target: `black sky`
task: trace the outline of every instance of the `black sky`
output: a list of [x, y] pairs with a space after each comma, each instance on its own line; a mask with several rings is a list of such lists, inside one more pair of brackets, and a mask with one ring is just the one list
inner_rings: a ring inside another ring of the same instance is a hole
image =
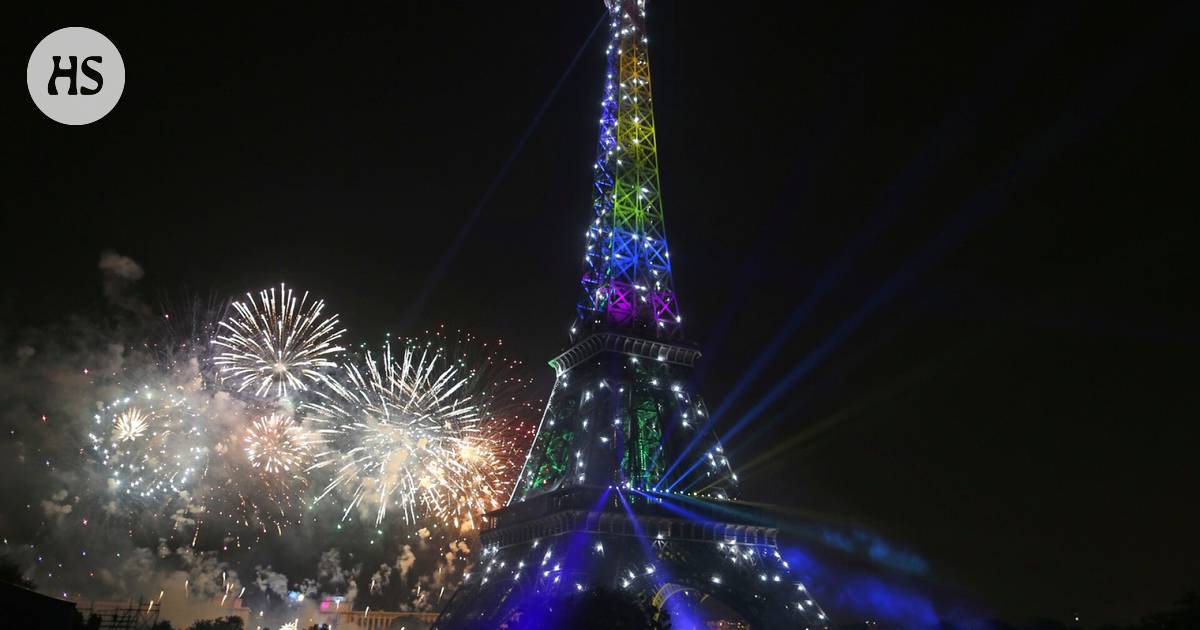
[[[723, 420], [727, 429], [802, 360], [813, 366], [729, 444], [737, 464], [798, 433], [812, 435], [744, 476], [745, 496], [862, 527], [926, 558], [935, 583], [953, 585], [999, 615], [1122, 620], [1161, 608], [1200, 582], [1196, 369], [1199, 266], [1193, 243], [1196, 159], [1195, 10], [1183, 4], [1109, 7], [1096, 3], [830, 6], [793, 3], [656, 0], [650, 6], [651, 54], [667, 225], [687, 333], [710, 359], [701, 391], [714, 409], [806, 298], [819, 295], [811, 312]], [[603, 65], [600, 38], [583, 54], [408, 329], [398, 329], [426, 281], [603, 11], [597, 2], [417, 2], [353, 12], [206, 6], [47, 7], [6, 18], [6, 70], [3, 329], [37, 325], [98, 300], [98, 254], [112, 248], [146, 267], [146, 292], [234, 294], [284, 281], [326, 297], [360, 340], [446, 323], [498, 338], [537, 369], [564, 344], [576, 296]], [[124, 95], [112, 114], [87, 128], [60, 127], [35, 109], [21, 80], [28, 55], [43, 36], [68, 24], [96, 28], [118, 45], [128, 71]], [[535, 373], [548, 390], [550, 369]]]

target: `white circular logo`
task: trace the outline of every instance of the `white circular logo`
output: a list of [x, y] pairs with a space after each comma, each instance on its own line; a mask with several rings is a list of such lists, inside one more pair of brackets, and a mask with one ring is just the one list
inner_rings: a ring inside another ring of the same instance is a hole
[[125, 70], [122, 58], [114, 44], [99, 32], [83, 27], [66, 27], [49, 34], [34, 49], [27, 66], [27, 85], [33, 101], [46, 116], [60, 123], [70, 125], [86, 125], [100, 119], [112, 110], [122, 94], [125, 82]]

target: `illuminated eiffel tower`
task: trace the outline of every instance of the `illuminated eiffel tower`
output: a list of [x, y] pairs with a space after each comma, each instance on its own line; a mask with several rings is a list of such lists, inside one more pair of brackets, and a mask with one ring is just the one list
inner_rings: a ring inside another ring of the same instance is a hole
[[706, 627], [694, 620], [704, 606], [716, 602], [754, 628], [824, 627], [827, 616], [792, 574], [776, 547], [776, 531], [762, 514], [735, 501], [736, 476], [709, 424], [705, 404], [689, 387], [691, 372], [701, 353], [682, 342], [682, 318], [674, 290], [660, 192], [644, 0], [606, 0], [611, 19], [593, 191], [593, 217], [587, 229], [581, 296], [570, 332], [571, 347], [550, 362], [558, 375], [536, 437], [507, 507], [484, 516], [481, 559], [433, 627], [500, 627], [508, 620], [535, 619], [553, 598], [596, 588], [611, 589], [652, 604], [656, 615], [670, 615], [673, 628]]

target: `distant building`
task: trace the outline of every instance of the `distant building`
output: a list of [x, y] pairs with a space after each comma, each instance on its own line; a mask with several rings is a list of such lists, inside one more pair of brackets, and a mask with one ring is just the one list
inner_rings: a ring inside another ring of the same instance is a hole
[[329, 624], [331, 628], [337, 628], [344, 624], [352, 623], [362, 630], [398, 630], [403, 627], [407, 630], [426, 630], [436, 619], [439, 614], [434, 612], [390, 611], [375, 610], [363, 611], [356, 611], [342, 610], [331, 615], [331, 619], [321, 621]]
[[326, 597], [319, 602], [317, 614], [304, 624], [326, 624], [333, 630], [345, 624], [351, 624], [362, 630], [422, 630], [427, 629], [437, 617], [438, 613], [432, 612], [369, 610], [353, 610], [351, 604], [347, 603], [344, 597]]

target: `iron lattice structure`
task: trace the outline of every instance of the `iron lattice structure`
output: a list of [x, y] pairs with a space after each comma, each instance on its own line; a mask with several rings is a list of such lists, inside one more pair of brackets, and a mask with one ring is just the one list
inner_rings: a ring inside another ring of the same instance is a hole
[[757, 628], [822, 627], [827, 618], [783, 560], [767, 517], [736, 502], [736, 477], [717, 437], [709, 431], [706, 405], [691, 389], [691, 375], [700, 353], [682, 342], [682, 322], [674, 289], [660, 196], [644, 0], [605, 0], [611, 17], [593, 194], [594, 215], [587, 230], [581, 295], [568, 349], [549, 363], [558, 374], [537, 434], [507, 507], [486, 515], [482, 533], [483, 557], [445, 609], [434, 628], [495, 628], [517, 618], [536, 619], [537, 611], [556, 597], [591, 588], [615, 589], [652, 605], [658, 615], [670, 615], [673, 628], [704, 627], [687, 623], [702, 601], [713, 597]]
[[682, 319], [674, 290], [661, 201], [647, 37], [643, 27], [645, 3], [607, 1], [614, 19], [613, 34], [606, 51], [607, 60], [593, 188], [594, 219], [588, 230], [581, 295], [571, 338], [576, 341], [592, 333], [605, 330], [631, 331], [661, 339], [679, 339]]

